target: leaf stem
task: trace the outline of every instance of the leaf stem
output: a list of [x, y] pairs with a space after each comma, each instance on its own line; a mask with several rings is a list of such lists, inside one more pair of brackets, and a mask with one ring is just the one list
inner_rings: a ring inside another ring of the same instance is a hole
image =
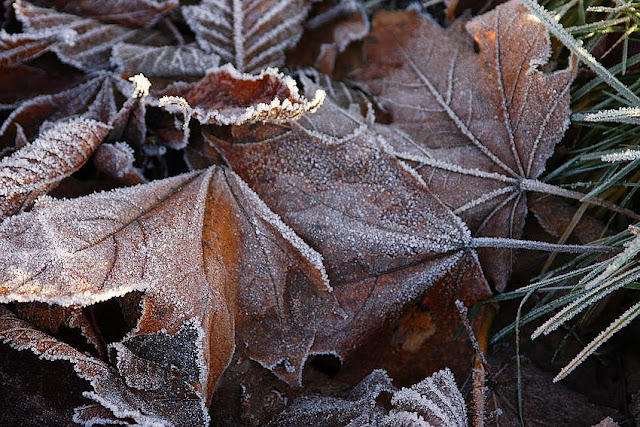
[[506, 248], [534, 250], [553, 252], [574, 253], [610, 253], [619, 251], [619, 248], [613, 248], [608, 246], [596, 245], [566, 245], [535, 241], [521, 240], [508, 238], [490, 237], [477, 237], [471, 239], [470, 247], [475, 248]]

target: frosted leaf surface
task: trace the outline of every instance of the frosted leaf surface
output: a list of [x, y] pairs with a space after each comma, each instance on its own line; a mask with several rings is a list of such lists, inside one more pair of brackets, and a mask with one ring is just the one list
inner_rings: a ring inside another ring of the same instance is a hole
[[112, 62], [124, 73], [131, 74], [139, 72], [149, 77], [203, 76], [208, 69], [218, 66], [220, 57], [216, 54], [206, 52], [195, 45], [169, 46], [155, 47], [124, 43], [114, 46]]
[[382, 392], [393, 393], [395, 390], [387, 373], [383, 370], [375, 370], [365, 378], [345, 397], [338, 397], [314, 395], [305, 396], [297, 399], [290, 405], [274, 420], [269, 424], [270, 426], [291, 427], [307, 425], [314, 426], [379, 426], [385, 415], [385, 410], [376, 404], [376, 400]]
[[229, 362], [236, 343], [246, 356], [255, 360], [292, 384], [300, 383], [302, 366], [318, 332], [327, 317], [340, 314], [329, 285], [321, 256], [302, 241], [232, 172], [218, 167], [134, 187], [68, 200], [41, 199], [31, 212], [12, 217], [0, 226], [3, 250], [0, 256], [0, 302], [39, 301], [63, 305], [88, 305], [136, 290], [144, 291], [143, 312], [132, 335], [155, 334], [162, 330], [174, 335], [188, 321], [195, 320], [203, 332], [200, 338], [202, 377], [199, 382], [204, 397], [209, 397], [221, 373]]
[[178, 0], [111, 0], [107, 1], [97, 0], [72, 1], [62, 0], [34, 0], [32, 3], [38, 6], [52, 8], [70, 14], [86, 16], [108, 23], [115, 23], [133, 27], [147, 27], [153, 24], [166, 13], [178, 5]]
[[9, 34], [4, 30], [0, 30], [0, 69], [13, 66], [35, 58], [47, 51], [49, 47], [63, 37], [64, 34], [70, 34], [68, 30], [61, 33], [46, 31], [24, 34]]
[[108, 133], [109, 127], [103, 123], [81, 117], [69, 120], [57, 122], [34, 141], [10, 155], [0, 160], [0, 220], [29, 208], [37, 197], [53, 188], [64, 178], [69, 176], [83, 166]]
[[182, 11], [187, 23], [196, 35], [196, 39], [204, 51], [212, 51], [220, 56], [222, 63], [231, 63], [240, 72], [257, 73], [268, 67], [284, 65], [284, 53], [286, 49], [296, 44], [302, 33], [302, 24], [308, 13], [311, 1], [305, 0], [203, 0], [198, 6], [183, 6]]
[[[464, 27], [460, 21], [446, 29], [415, 11], [378, 14], [372, 25], [372, 32], [365, 41], [366, 65], [359, 77], [393, 118], [392, 127], [385, 130], [395, 153], [404, 159], [411, 160], [434, 193], [464, 219], [474, 235], [519, 238], [527, 211], [526, 187], [543, 172], [547, 160], [569, 124], [569, 87], [575, 74], [572, 67], [546, 74], [538, 69], [550, 56], [549, 38], [546, 28], [531, 16], [527, 8], [516, 0], [512, 0], [488, 13], [473, 19]], [[504, 286], [511, 270], [511, 256], [509, 250], [483, 249], [478, 252], [487, 276], [501, 290]], [[478, 44], [479, 53], [474, 52], [474, 40]]]
[[111, 52], [114, 45], [120, 42], [133, 41], [139, 44], [152, 45], [159, 45], [171, 43], [171, 39], [158, 31], [129, 27], [117, 24], [104, 23], [97, 19], [62, 12], [52, 8], [37, 7], [25, 1], [19, 0], [14, 4], [16, 16], [23, 24], [27, 32], [37, 32], [45, 30], [54, 31], [73, 30], [77, 34], [70, 44], [60, 42], [51, 47], [62, 61], [85, 71], [93, 71], [109, 68]]
[[[398, 390], [393, 387], [391, 379], [384, 370], [375, 370], [365, 378], [344, 397], [309, 395], [297, 399], [269, 424], [280, 427], [305, 425], [320, 426], [345, 426], [354, 427], [377, 426], [394, 427], [398, 426], [409, 427], [431, 426], [446, 427], [464, 427], [468, 426], [465, 402], [455, 382], [453, 375], [449, 369], [444, 369], [410, 387]], [[378, 396], [384, 392], [392, 394], [391, 404], [392, 408], [389, 412], [377, 403]]]
[[394, 393], [391, 402], [394, 408], [385, 419], [382, 425], [389, 426], [424, 426], [463, 427], [468, 426], [466, 406], [464, 399], [457, 386], [452, 373], [448, 368], [435, 373], [419, 383], [408, 388], [404, 388]]
[[71, 88], [52, 95], [41, 95], [24, 102], [9, 115], [0, 128], [0, 140], [3, 146], [12, 146], [20, 128], [27, 140], [32, 140], [39, 134], [42, 123], [53, 122], [72, 116], [79, 115], [106, 123], [110, 123], [116, 116], [118, 108], [115, 95], [120, 94], [128, 98], [131, 93], [131, 83], [115, 75], [107, 73], [97, 73], [86, 81]]
[[[308, 99], [300, 95], [295, 81], [273, 69], [268, 69], [257, 75], [241, 74], [229, 64], [210, 71], [202, 79], [194, 83], [177, 83], [153, 94], [157, 97], [183, 97], [192, 109], [190, 115], [203, 124], [239, 124], [268, 121], [273, 122], [285, 122], [316, 111], [324, 99], [324, 91], [318, 90]], [[169, 111], [183, 114], [184, 107], [180, 106]]]
[[[197, 394], [189, 384], [176, 378], [172, 378], [168, 387], [160, 390], [148, 390], [142, 391], [128, 386], [114, 368], [101, 360], [87, 355], [60, 341], [36, 329], [27, 322], [19, 319], [4, 307], [0, 307], [0, 340], [17, 350], [29, 350], [43, 359], [51, 361], [60, 360], [71, 363], [79, 378], [87, 380], [94, 390], [83, 395], [106, 408], [117, 418], [132, 419], [136, 422], [145, 425], [165, 425], [169, 423], [179, 426], [202, 425], [209, 419], [201, 404]], [[93, 411], [96, 416], [105, 411]], [[88, 408], [77, 408], [82, 411]]]
[[[359, 344], [391, 314], [397, 312], [407, 303], [421, 296], [435, 283], [460, 263], [477, 272], [475, 252], [466, 250], [470, 236], [466, 226], [431, 194], [418, 177], [386, 151], [384, 141], [370, 129], [355, 105], [345, 110], [328, 98], [317, 113], [305, 116], [288, 127], [283, 125], [241, 126], [232, 128], [231, 137], [219, 138], [211, 132], [202, 133], [226, 158], [232, 167], [291, 228], [323, 256], [334, 291], [347, 316], [331, 324], [316, 338], [313, 351], [347, 353]], [[488, 292], [483, 277], [467, 277], [475, 286], [473, 293]], [[313, 92], [318, 88], [309, 83], [306, 91]]]

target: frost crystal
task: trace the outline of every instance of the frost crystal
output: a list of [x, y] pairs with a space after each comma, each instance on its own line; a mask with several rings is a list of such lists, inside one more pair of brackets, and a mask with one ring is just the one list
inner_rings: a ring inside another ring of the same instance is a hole
[[128, 78], [134, 85], [134, 90], [131, 98], [142, 98], [148, 95], [151, 86], [151, 82], [141, 73]]

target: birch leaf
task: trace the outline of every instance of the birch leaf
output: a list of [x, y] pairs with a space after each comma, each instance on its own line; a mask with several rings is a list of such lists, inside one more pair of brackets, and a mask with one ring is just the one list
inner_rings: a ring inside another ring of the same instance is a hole
[[[385, 109], [392, 114], [393, 126], [389, 134], [394, 151], [400, 157], [415, 162], [417, 170], [441, 200], [463, 218], [476, 236], [521, 237], [527, 209], [526, 190], [551, 191], [536, 181], [569, 123], [569, 87], [575, 74], [572, 67], [546, 74], [538, 68], [548, 60], [550, 52], [548, 31], [517, 0], [513, 0], [473, 20], [465, 26], [461, 20], [446, 29], [414, 11], [377, 14], [370, 37], [365, 40], [366, 65], [360, 77]], [[500, 289], [504, 288], [512, 263], [509, 249], [486, 249], [478, 251], [487, 277]], [[474, 39], [480, 52], [474, 53]]]
[[74, 38], [72, 43], [57, 43], [51, 48], [62, 61], [85, 71], [106, 70], [110, 64], [111, 49], [117, 42], [134, 41], [140, 44], [156, 45], [168, 43], [172, 40], [158, 31], [129, 27], [117, 24], [107, 24], [93, 18], [62, 12], [52, 8], [38, 7], [25, 1], [19, 0], [15, 2], [16, 15], [28, 32], [73, 30], [77, 34]]
[[212, 51], [220, 56], [223, 63], [231, 63], [239, 72], [257, 73], [268, 67], [280, 66], [284, 65], [284, 51], [297, 43], [302, 34], [302, 24], [307, 15], [311, 2], [306, 0], [204, 0], [199, 5], [182, 7], [183, 14], [188, 24], [196, 34], [196, 39], [204, 51]]
[[[144, 336], [159, 339], [167, 334], [173, 336], [185, 328], [197, 332], [198, 363], [202, 372], [193, 384], [207, 402], [219, 377], [228, 364], [236, 344], [243, 355], [260, 363], [293, 385], [299, 385], [303, 363], [325, 318], [339, 313], [328, 284], [321, 257], [280, 221], [235, 174], [219, 167], [138, 186], [64, 201], [42, 199], [31, 212], [12, 217], [0, 226], [4, 250], [0, 260], [0, 302], [21, 302], [38, 301], [68, 306], [85, 306], [136, 290], [144, 291], [143, 314], [125, 344]], [[123, 373], [128, 382], [154, 380], [130, 378]], [[163, 353], [166, 345], [155, 350]]]

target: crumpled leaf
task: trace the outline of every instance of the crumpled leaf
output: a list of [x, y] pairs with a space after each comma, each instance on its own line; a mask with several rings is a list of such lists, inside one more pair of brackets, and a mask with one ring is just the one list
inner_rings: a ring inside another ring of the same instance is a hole
[[[310, 100], [300, 96], [295, 80], [273, 69], [268, 69], [257, 75], [241, 74], [229, 64], [219, 68], [210, 70], [202, 79], [194, 83], [178, 82], [154, 94], [157, 97], [166, 97], [163, 104], [172, 111], [184, 114], [195, 118], [202, 124], [234, 125], [264, 121], [286, 122], [315, 111], [321, 105], [324, 98], [324, 92], [318, 89]], [[174, 101], [170, 98], [182, 97], [190, 105], [186, 106], [178, 99]]]
[[164, 46], [158, 47], [138, 45], [126, 43], [121, 43], [114, 46], [112, 62], [125, 74], [132, 74], [141, 73], [148, 77], [203, 76], [208, 69], [218, 66], [220, 58], [216, 54], [204, 51], [194, 44], [175, 46]]
[[286, 49], [296, 44], [302, 33], [302, 24], [308, 12], [311, 1], [304, 0], [203, 0], [198, 6], [183, 6], [182, 11], [186, 21], [196, 35], [196, 40], [204, 51], [212, 51], [220, 56], [223, 63], [231, 63], [239, 72], [257, 73], [268, 67], [284, 65], [284, 54]]
[[[573, 66], [549, 74], [539, 70], [549, 57], [549, 37], [546, 30], [519, 1], [513, 0], [473, 20], [465, 26], [460, 20], [446, 30], [415, 11], [377, 14], [370, 37], [365, 40], [366, 65], [360, 77], [392, 117], [393, 125], [388, 134], [395, 153], [402, 158], [413, 161], [417, 170], [440, 199], [465, 220], [475, 236], [520, 237], [527, 210], [527, 190], [539, 190], [544, 185], [536, 181], [569, 123], [569, 88], [574, 76]], [[486, 275], [498, 289], [504, 289], [511, 267], [511, 251], [502, 249], [483, 249], [479, 252]], [[474, 53], [474, 39], [480, 52]]]
[[[464, 427], [468, 425], [465, 401], [458, 388], [452, 373], [449, 369], [443, 369], [409, 388], [395, 389], [385, 370], [375, 370], [365, 378], [344, 397], [333, 397], [313, 395], [298, 398], [269, 424], [282, 427], [306, 425], [319, 426], [344, 426], [355, 427], [376, 426], [396, 427], [403, 426], [410, 427], [433, 426]], [[384, 392], [392, 394], [391, 403], [392, 409], [388, 411], [377, 403], [378, 396]]]
[[169, 372], [165, 372], [163, 387], [142, 390], [128, 385], [121, 375], [126, 375], [126, 370], [119, 372], [108, 364], [96, 358], [89, 356], [62, 342], [36, 329], [28, 323], [19, 319], [4, 307], [0, 307], [0, 341], [18, 350], [29, 350], [43, 359], [51, 361], [60, 360], [70, 362], [79, 378], [89, 381], [94, 390], [82, 393], [86, 397], [95, 401], [108, 410], [117, 418], [132, 419], [136, 422], [148, 425], [158, 424], [163, 425], [168, 421], [176, 425], [202, 425], [208, 422], [209, 416], [197, 393], [190, 384], [173, 376]]
[[[454, 312], [449, 297], [465, 288], [464, 298], [488, 297], [490, 293], [479, 269], [474, 251], [470, 249], [470, 234], [464, 223], [439, 202], [416, 174], [388, 152], [384, 140], [372, 130], [372, 115], [365, 121], [356, 102], [342, 108], [329, 98], [315, 114], [303, 117], [288, 125], [236, 126], [222, 138], [214, 135], [215, 127], [203, 132], [206, 139], [222, 153], [231, 166], [293, 230], [323, 255], [329, 276], [337, 297], [348, 317], [325, 328], [317, 337], [313, 348], [315, 352], [345, 356], [365, 341], [392, 315], [396, 315], [411, 301], [419, 301], [433, 284], [463, 265], [465, 274], [453, 274], [457, 283], [442, 294], [439, 309]], [[304, 90], [312, 93], [318, 88], [307, 79]], [[443, 329], [452, 326], [439, 324]]]
[[[201, 374], [191, 383], [207, 402], [220, 375], [229, 362], [236, 345], [243, 355], [260, 363], [294, 386], [300, 384], [302, 368], [325, 317], [339, 314], [326, 277], [321, 256], [302, 241], [233, 173], [216, 167], [147, 184], [70, 200], [41, 199], [30, 212], [7, 219], [0, 227], [4, 251], [0, 258], [0, 302], [20, 302], [39, 301], [67, 306], [85, 306], [136, 290], [145, 291], [142, 315], [132, 333], [122, 343], [127, 344], [145, 335], [151, 340], [167, 334], [174, 336], [188, 324], [199, 333], [195, 342]], [[162, 356], [166, 345], [154, 349]], [[136, 381], [123, 373], [125, 380], [132, 384]]]
[[[0, 140], [5, 147], [13, 147], [20, 128], [24, 134], [24, 138], [28, 141], [33, 140], [41, 132], [43, 123], [51, 123], [72, 116], [79, 115], [108, 124], [112, 122], [118, 112], [118, 103], [115, 96], [119, 94], [127, 98], [131, 97], [132, 93], [131, 83], [110, 73], [97, 73], [85, 81], [73, 87], [51, 95], [41, 95], [24, 102], [9, 115], [0, 128]], [[120, 129], [122, 125], [115, 128]]]
[[[50, 48], [62, 61], [85, 71], [93, 71], [107, 69], [110, 64], [111, 49], [117, 42], [134, 41], [139, 44], [152, 45], [161, 45], [170, 43], [171, 39], [159, 31], [129, 27], [117, 24], [106, 24], [97, 19], [62, 12], [52, 8], [38, 7], [28, 2], [21, 0], [17, 0], [14, 5], [17, 17], [28, 32], [53, 31], [66, 31], [73, 30], [76, 34], [71, 43], [57, 43]], [[144, 2], [136, 2], [138, 6]]]
[[15, 152], [11, 155], [0, 160], [0, 221], [12, 215], [29, 208], [36, 198], [53, 188], [64, 178], [69, 176], [83, 166], [108, 133], [110, 127], [101, 122], [80, 117], [66, 121], [57, 122], [32, 143]]

